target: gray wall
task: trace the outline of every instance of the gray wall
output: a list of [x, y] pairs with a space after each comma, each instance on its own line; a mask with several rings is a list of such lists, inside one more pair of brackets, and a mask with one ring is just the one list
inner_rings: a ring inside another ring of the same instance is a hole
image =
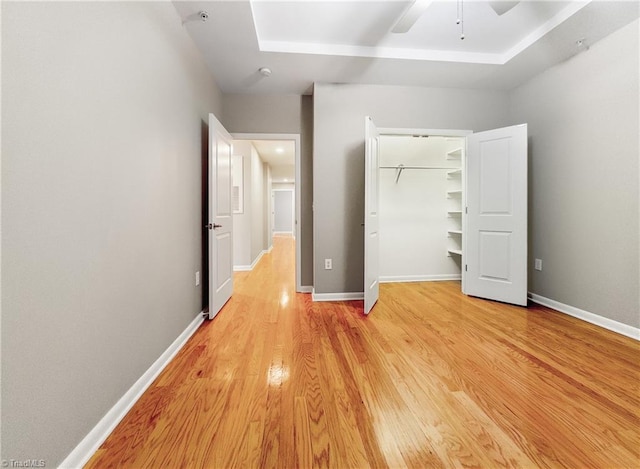
[[635, 327], [640, 327], [639, 270], [639, 127], [639, 23], [636, 21], [592, 46], [588, 51], [544, 72], [510, 93], [511, 119], [512, 123], [527, 122], [529, 131], [529, 206], [530, 220], [529, 255], [531, 268], [535, 257], [544, 260], [542, 273], [529, 268], [529, 291], [543, 296]]
[[[314, 255], [314, 287], [316, 293], [363, 292], [363, 251], [364, 177], [364, 116], [371, 115], [377, 127], [485, 130], [508, 125], [508, 98], [506, 93], [486, 91], [380, 86], [316, 84], [314, 89], [313, 186], [315, 240]], [[324, 258], [333, 258], [333, 270], [324, 270]]]
[[251, 143], [247, 141], [235, 141], [233, 144], [233, 154], [242, 158], [242, 176], [243, 208], [242, 213], [233, 213], [233, 262], [234, 266], [249, 266], [254, 261], [251, 257], [251, 237], [252, 219], [251, 215], [252, 209], [251, 197], [252, 193], [251, 180]]
[[313, 103], [311, 97], [294, 95], [276, 95], [228, 94], [223, 96], [223, 123], [228, 131], [234, 133], [290, 133], [301, 134], [301, 162], [300, 166], [301, 178], [299, 185], [301, 192], [301, 250], [301, 277], [303, 286], [313, 286], [313, 237], [312, 186], [310, 182], [312, 178], [312, 109]]
[[301, 158], [303, 162], [300, 169], [300, 180], [295, 183], [299, 185], [301, 193], [301, 238], [295, 241], [301, 244], [302, 286], [312, 287], [314, 283], [313, 270], [313, 247], [314, 243], [313, 214], [313, 96], [302, 96], [301, 129]]
[[262, 251], [267, 249], [266, 236], [265, 200], [269, 194], [265, 193], [265, 165], [258, 154], [255, 148], [251, 144], [251, 177], [250, 181], [251, 189], [251, 217], [252, 221], [251, 238], [251, 251], [252, 261], [258, 258]]
[[238, 140], [233, 143], [234, 155], [243, 156], [243, 184], [244, 202], [243, 213], [233, 215], [234, 223], [234, 232], [233, 236], [234, 246], [234, 267], [249, 267], [263, 251], [268, 249], [266, 206], [267, 192], [267, 177], [266, 170], [268, 166], [263, 162], [255, 148], [250, 141]]
[[208, 112], [221, 113], [221, 97], [216, 85], [169, 2], [124, 2], [14, 3], [2, 2], [2, 459], [44, 458], [49, 468], [58, 465], [200, 312], [202, 290], [194, 285], [194, 272], [201, 269], [201, 139]]
[[226, 129], [232, 133], [301, 133], [302, 98], [298, 95], [266, 95], [244, 94], [224, 94], [223, 99], [223, 122]]
[[272, 186], [272, 180], [271, 167], [265, 163], [263, 172], [264, 178], [263, 182], [265, 194], [264, 201], [263, 219], [264, 231], [265, 249], [270, 250], [273, 244], [272, 233], [272, 219], [271, 215], [272, 211], [272, 200], [271, 196]]

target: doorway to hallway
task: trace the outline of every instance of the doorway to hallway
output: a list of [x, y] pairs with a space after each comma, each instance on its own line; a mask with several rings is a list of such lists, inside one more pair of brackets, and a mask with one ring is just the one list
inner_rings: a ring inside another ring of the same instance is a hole
[[299, 134], [237, 134], [233, 135], [234, 193], [234, 203], [237, 203], [238, 210], [234, 212], [235, 233], [234, 246], [234, 269], [239, 270], [251, 270], [264, 254], [268, 253], [272, 248], [275, 234], [287, 233], [296, 239], [295, 248], [295, 281], [296, 291], [302, 292], [300, 242], [300, 138]]

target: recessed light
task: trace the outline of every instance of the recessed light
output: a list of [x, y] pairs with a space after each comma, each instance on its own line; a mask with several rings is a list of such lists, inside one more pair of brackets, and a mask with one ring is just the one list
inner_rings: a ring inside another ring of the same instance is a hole
[[288, 179], [286, 178], [284, 178], [284, 182], [288, 182]]
[[282, 147], [278, 147], [275, 149], [276, 153], [281, 154], [285, 151], [284, 150]]

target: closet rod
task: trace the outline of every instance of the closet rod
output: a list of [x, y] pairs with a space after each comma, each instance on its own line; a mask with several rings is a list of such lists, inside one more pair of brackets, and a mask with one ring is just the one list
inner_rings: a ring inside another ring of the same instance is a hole
[[419, 166], [405, 166], [404, 164], [400, 164], [396, 166], [380, 166], [379, 169], [394, 169], [397, 171], [395, 183], [397, 184], [404, 169], [426, 169], [433, 170], [431, 169], [450, 170], [460, 169], [456, 167], [441, 167]]
[[458, 167], [441, 167], [419, 166], [411, 166], [399, 165], [397, 166], [381, 166], [378, 168], [383, 169], [393, 169], [397, 170], [412, 169], [426, 169], [433, 170], [431, 169], [446, 170], [452, 170], [461, 169]]

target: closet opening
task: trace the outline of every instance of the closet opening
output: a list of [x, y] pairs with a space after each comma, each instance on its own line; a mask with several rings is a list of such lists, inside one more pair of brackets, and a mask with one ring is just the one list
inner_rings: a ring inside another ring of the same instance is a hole
[[472, 132], [464, 130], [379, 129], [379, 283], [400, 282], [443, 281], [448, 280], [462, 281], [465, 224], [467, 219], [463, 216], [466, 204], [465, 177], [466, 137]]
[[527, 124], [521, 124], [478, 132], [459, 130], [434, 130], [376, 129], [370, 117], [365, 117], [365, 283], [364, 287], [365, 315], [370, 312], [378, 298], [378, 284], [382, 282], [461, 280], [462, 292], [469, 295], [523, 306], [527, 306], [527, 180]]

